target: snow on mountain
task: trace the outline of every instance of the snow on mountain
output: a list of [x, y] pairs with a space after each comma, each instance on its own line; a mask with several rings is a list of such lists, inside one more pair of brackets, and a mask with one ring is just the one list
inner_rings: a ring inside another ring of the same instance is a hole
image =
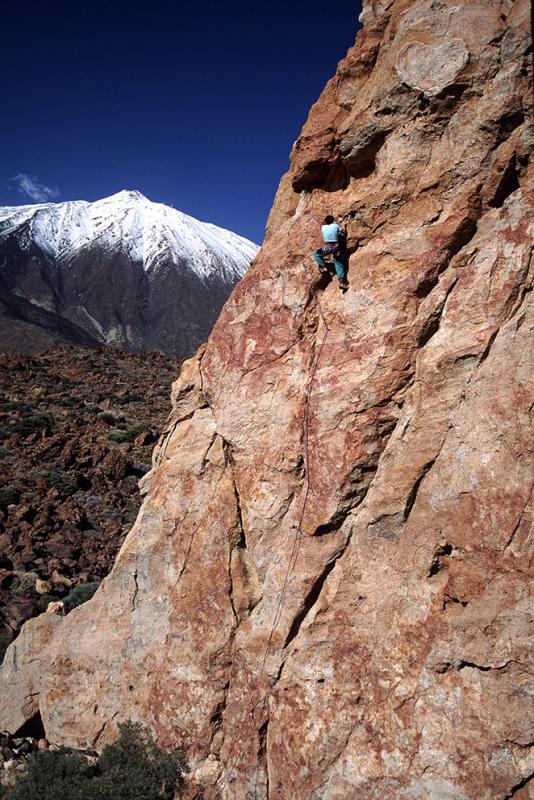
[[28, 237], [56, 262], [66, 262], [82, 250], [97, 243], [102, 247], [111, 250], [124, 246], [132, 261], [142, 262], [145, 270], [166, 262], [181, 263], [187, 259], [187, 267], [203, 279], [209, 279], [215, 270], [228, 281], [238, 281], [242, 276], [259, 249], [254, 243], [228, 230], [200, 221], [164, 204], [152, 202], [138, 191], [124, 191], [92, 203], [85, 201], [72, 201], [0, 208], [0, 239], [24, 226], [28, 226]]
[[112, 344], [129, 350], [154, 349], [187, 355], [206, 338], [233, 286], [244, 274], [259, 248], [252, 242], [228, 230], [200, 221], [164, 204], [151, 202], [138, 191], [123, 191], [95, 202], [72, 201], [0, 208], [0, 320], [0, 335], [6, 348], [32, 350], [54, 342], [95, 345]]

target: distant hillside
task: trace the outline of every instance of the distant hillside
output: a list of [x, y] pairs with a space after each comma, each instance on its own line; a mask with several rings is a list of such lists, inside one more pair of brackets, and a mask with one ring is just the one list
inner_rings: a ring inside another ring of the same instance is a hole
[[[118, 549], [137, 514], [140, 502], [137, 481], [150, 468], [151, 452], [170, 409], [169, 397], [170, 385], [180, 371], [180, 360], [155, 353], [134, 355], [110, 349], [90, 350], [64, 348], [34, 356], [0, 354], [0, 661], [5, 645], [13, 638], [22, 622], [45, 608], [50, 600], [65, 596], [75, 586], [99, 581], [109, 572]], [[51, 582], [40, 586], [41, 593], [36, 590], [37, 579]]]

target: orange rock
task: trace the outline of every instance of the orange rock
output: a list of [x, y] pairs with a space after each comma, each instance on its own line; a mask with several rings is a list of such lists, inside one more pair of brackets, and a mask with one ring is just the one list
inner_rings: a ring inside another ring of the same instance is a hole
[[[460, 6], [423, 0], [377, 0], [363, 4], [366, 26], [310, 114], [277, 195], [264, 248], [229, 300], [205, 348], [186, 364], [173, 389], [174, 412], [154, 454], [153, 470], [142, 480], [146, 500], [111, 573], [92, 600], [69, 614], [40, 658], [39, 706], [48, 737], [69, 745], [104, 745], [122, 718], [150, 724], [162, 746], [182, 745], [194, 782], [189, 795], [238, 800], [248, 797], [385, 800], [509, 798], [531, 775], [534, 714], [527, 700], [532, 682], [529, 583], [532, 560], [534, 356], [533, 268], [534, 194], [526, 117], [531, 113], [527, 3], [470, 0]], [[320, 277], [310, 256], [322, 218], [329, 211], [348, 226], [350, 290], [346, 295]], [[417, 71], [422, 63], [435, 72], [430, 86]]]

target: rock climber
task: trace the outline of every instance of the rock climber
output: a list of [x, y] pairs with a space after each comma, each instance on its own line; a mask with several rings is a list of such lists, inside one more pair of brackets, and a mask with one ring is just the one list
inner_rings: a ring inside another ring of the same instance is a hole
[[323, 246], [314, 252], [314, 258], [320, 270], [323, 274], [328, 274], [328, 268], [322, 256], [330, 254], [333, 256], [335, 270], [339, 281], [339, 285], [342, 292], [347, 292], [349, 285], [346, 279], [345, 267], [341, 259], [340, 244], [340, 237], [345, 236], [345, 230], [340, 227], [335, 221], [333, 215], [329, 215], [324, 219], [324, 223], [321, 228], [324, 242]]

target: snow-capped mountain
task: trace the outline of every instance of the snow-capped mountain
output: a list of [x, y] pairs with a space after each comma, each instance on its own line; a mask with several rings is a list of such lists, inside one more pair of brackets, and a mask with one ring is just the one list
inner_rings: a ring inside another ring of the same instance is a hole
[[157, 349], [188, 356], [206, 338], [233, 286], [242, 277], [258, 250], [257, 245], [230, 231], [197, 220], [173, 208], [150, 201], [138, 191], [124, 191], [96, 202], [75, 201], [0, 208], [0, 347], [28, 351], [63, 343], [93, 346], [112, 345], [132, 351]]

